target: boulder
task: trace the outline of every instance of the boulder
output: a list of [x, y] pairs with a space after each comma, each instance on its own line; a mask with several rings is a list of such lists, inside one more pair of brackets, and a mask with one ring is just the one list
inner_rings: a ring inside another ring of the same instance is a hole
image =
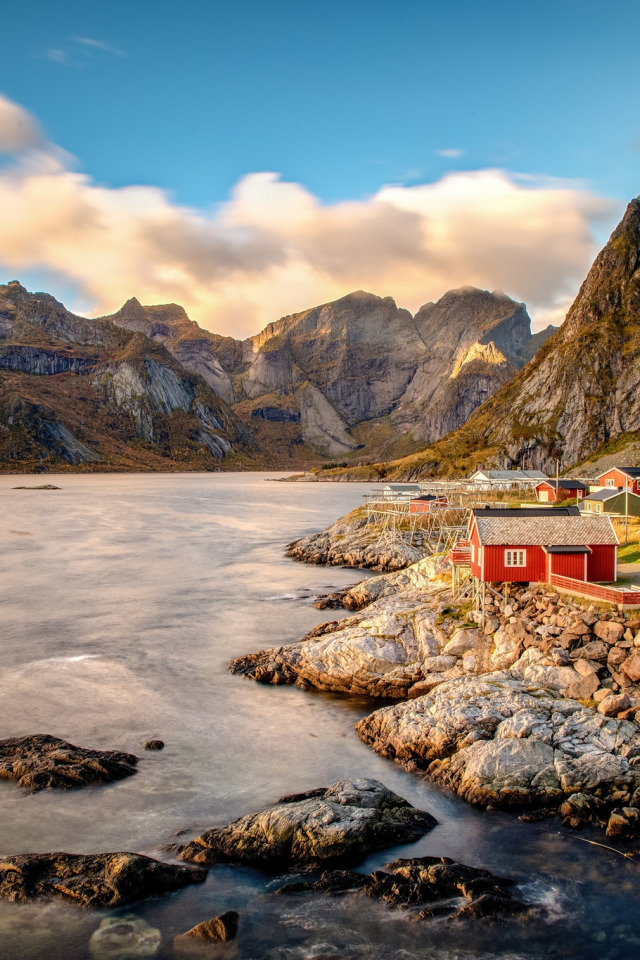
[[424, 696], [375, 711], [355, 725], [359, 735], [379, 753], [402, 762], [412, 761], [427, 769], [432, 778], [475, 804], [508, 808], [555, 807], [574, 792], [605, 794], [617, 789], [629, 790], [637, 778], [628, 760], [640, 755], [640, 732], [634, 723], [606, 718], [574, 700], [564, 699], [561, 695], [505, 671], [444, 682]]
[[593, 627], [593, 631], [595, 635], [603, 640], [607, 644], [612, 645], [622, 638], [625, 628], [623, 624], [612, 621], [607, 621], [603, 620], [595, 623]]
[[458, 657], [462, 657], [467, 653], [474, 650], [483, 635], [479, 629], [470, 629], [460, 628], [455, 630], [451, 638], [446, 644], [443, 650], [443, 654], [447, 656]]
[[156, 956], [161, 942], [161, 933], [159, 929], [151, 927], [141, 918], [133, 914], [126, 914], [119, 917], [107, 917], [102, 920], [99, 927], [90, 938], [89, 945], [91, 956], [97, 960], [132, 960], [139, 958]]
[[24, 902], [55, 899], [82, 906], [101, 907], [119, 907], [143, 898], [179, 889], [190, 884], [204, 882], [207, 872], [199, 868], [160, 862], [139, 854], [129, 853], [106, 853], [91, 855], [77, 855], [62, 853], [24, 854], [0, 859], [0, 897], [9, 901]]
[[231, 662], [229, 666], [232, 672], [264, 683], [293, 684], [325, 690], [390, 699], [405, 698], [410, 688], [430, 673], [445, 671], [455, 664], [457, 658], [438, 656], [443, 634], [436, 623], [439, 616], [441, 586], [435, 585], [417, 590], [406, 590], [397, 595], [383, 598], [368, 607], [366, 612], [317, 629], [307, 637], [293, 644], [246, 655]]
[[228, 911], [209, 920], [201, 922], [175, 939], [180, 940], [190, 938], [207, 942], [225, 942], [233, 940], [237, 935], [239, 920], [239, 914], [235, 911]]
[[598, 708], [599, 713], [606, 717], [617, 717], [618, 713], [627, 710], [630, 706], [630, 702], [628, 696], [624, 693], [617, 694], [611, 693], [599, 703]]
[[267, 866], [361, 857], [370, 851], [416, 840], [435, 826], [437, 822], [429, 813], [416, 809], [377, 780], [358, 779], [338, 782], [329, 787], [283, 798], [272, 808], [237, 820], [225, 827], [208, 831], [185, 846], [180, 853], [181, 859], [196, 863], [239, 862]]
[[118, 751], [94, 750], [75, 746], [51, 735], [39, 734], [0, 740], [0, 779], [13, 779], [20, 786], [32, 792], [47, 788], [73, 788], [88, 785], [112, 782], [134, 774], [138, 758], [134, 755]]
[[622, 670], [629, 678], [634, 683], [640, 681], [640, 653], [634, 653], [622, 663]]
[[[351, 893], [361, 890], [369, 896], [394, 906], [413, 907], [429, 904], [429, 908], [416, 915], [420, 919], [432, 919], [438, 916], [463, 919], [528, 912], [531, 908], [515, 897], [513, 891], [514, 880], [493, 875], [489, 871], [458, 863], [446, 857], [425, 856], [397, 860], [368, 875], [344, 871], [325, 871], [317, 881], [301, 881], [281, 887], [278, 893], [289, 894], [304, 892]], [[483, 903], [489, 896], [496, 901], [491, 910]], [[469, 901], [459, 909], [455, 901], [462, 897]]]

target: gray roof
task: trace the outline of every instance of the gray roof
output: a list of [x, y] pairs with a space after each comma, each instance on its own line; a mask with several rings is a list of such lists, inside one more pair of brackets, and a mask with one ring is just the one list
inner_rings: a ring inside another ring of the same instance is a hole
[[559, 489], [576, 490], [587, 490], [587, 485], [579, 481], [567, 478], [560, 478], [558, 482], [556, 479], [547, 479], [541, 482], [545, 482], [554, 488], [559, 487]]
[[478, 470], [471, 475], [471, 479], [476, 476], [485, 477], [490, 480], [503, 481], [534, 480], [543, 480], [547, 479], [546, 475], [541, 471], [525, 470]]
[[503, 545], [542, 546], [609, 544], [617, 544], [618, 541], [608, 516], [583, 516], [575, 516], [508, 517], [510, 518], [476, 516], [481, 545]]
[[408, 491], [412, 492], [420, 490], [420, 485], [416, 483], [393, 483], [389, 484], [386, 484], [384, 489], [388, 489], [401, 492]]
[[[624, 491], [622, 487], [614, 487], [616, 488], [609, 487], [594, 492], [585, 497], [584, 500], [591, 501], [605, 501], [617, 496]], [[635, 494], [630, 493], [631, 497]]]

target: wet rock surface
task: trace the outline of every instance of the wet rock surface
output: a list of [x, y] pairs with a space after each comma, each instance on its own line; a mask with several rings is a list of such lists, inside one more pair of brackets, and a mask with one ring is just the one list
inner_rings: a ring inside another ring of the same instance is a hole
[[338, 781], [331, 786], [283, 798], [272, 808], [252, 815], [245, 816], [223, 828], [209, 830], [185, 846], [180, 853], [181, 859], [196, 863], [239, 862], [268, 867], [291, 863], [357, 859], [370, 851], [418, 839], [438, 823], [429, 813], [415, 808], [375, 779], [362, 779]]
[[277, 892], [284, 894], [307, 892], [320, 892], [335, 895], [359, 891], [373, 898], [398, 907], [423, 907], [414, 917], [425, 920], [439, 917], [476, 919], [524, 914], [530, 911], [530, 907], [513, 894], [514, 880], [495, 876], [488, 871], [458, 863], [448, 858], [427, 856], [410, 859], [400, 859], [386, 865], [384, 870], [376, 870], [370, 875], [344, 870], [325, 871], [318, 880], [293, 882], [284, 886]]
[[159, 929], [150, 926], [141, 918], [132, 913], [119, 917], [108, 917], [102, 920], [99, 927], [92, 936], [89, 943], [91, 957], [97, 960], [133, 960], [140, 957], [154, 957], [158, 952], [161, 941], [161, 933]]
[[634, 763], [640, 755], [640, 730], [634, 722], [605, 718], [579, 703], [515, 677], [508, 671], [449, 681], [423, 697], [378, 710], [355, 725], [359, 736], [379, 753], [401, 761], [412, 761], [428, 771], [430, 777], [476, 805], [520, 809], [531, 807], [556, 807], [574, 793], [608, 795], [629, 802], [640, 785], [640, 772]]
[[93, 750], [75, 746], [61, 739], [48, 735], [32, 735], [23, 737], [0, 740], [0, 779], [14, 780], [22, 787], [33, 792], [46, 788], [73, 788], [87, 785], [107, 783], [125, 778], [135, 773], [138, 758], [134, 755], [118, 751]]
[[90, 855], [78, 855], [62, 853], [26, 854], [2, 858], [0, 862], [0, 897], [9, 901], [22, 902], [49, 900], [60, 900], [86, 907], [120, 907], [147, 897], [167, 893], [205, 880], [207, 871], [194, 867], [160, 862], [139, 854], [121, 852]]

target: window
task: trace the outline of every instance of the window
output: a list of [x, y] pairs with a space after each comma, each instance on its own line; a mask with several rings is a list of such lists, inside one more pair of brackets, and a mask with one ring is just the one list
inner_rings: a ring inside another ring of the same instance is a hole
[[475, 552], [476, 548], [474, 543], [472, 543], [471, 546], [471, 556], [472, 562], [475, 562], [476, 556]]
[[614, 479], [609, 478], [605, 480], [605, 486], [613, 488], [615, 485], [615, 483]]
[[505, 567], [526, 567], [526, 550], [505, 550]]

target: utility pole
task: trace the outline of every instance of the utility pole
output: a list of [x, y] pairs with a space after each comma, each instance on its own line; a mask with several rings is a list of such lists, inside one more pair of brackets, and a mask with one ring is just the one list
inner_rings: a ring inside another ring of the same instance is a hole
[[560, 462], [558, 457], [556, 460], [556, 493], [555, 498], [556, 504], [559, 500], [559, 464]]
[[629, 484], [627, 479], [625, 479], [625, 544], [629, 543], [628, 542], [628, 509], [629, 503], [628, 498]]

